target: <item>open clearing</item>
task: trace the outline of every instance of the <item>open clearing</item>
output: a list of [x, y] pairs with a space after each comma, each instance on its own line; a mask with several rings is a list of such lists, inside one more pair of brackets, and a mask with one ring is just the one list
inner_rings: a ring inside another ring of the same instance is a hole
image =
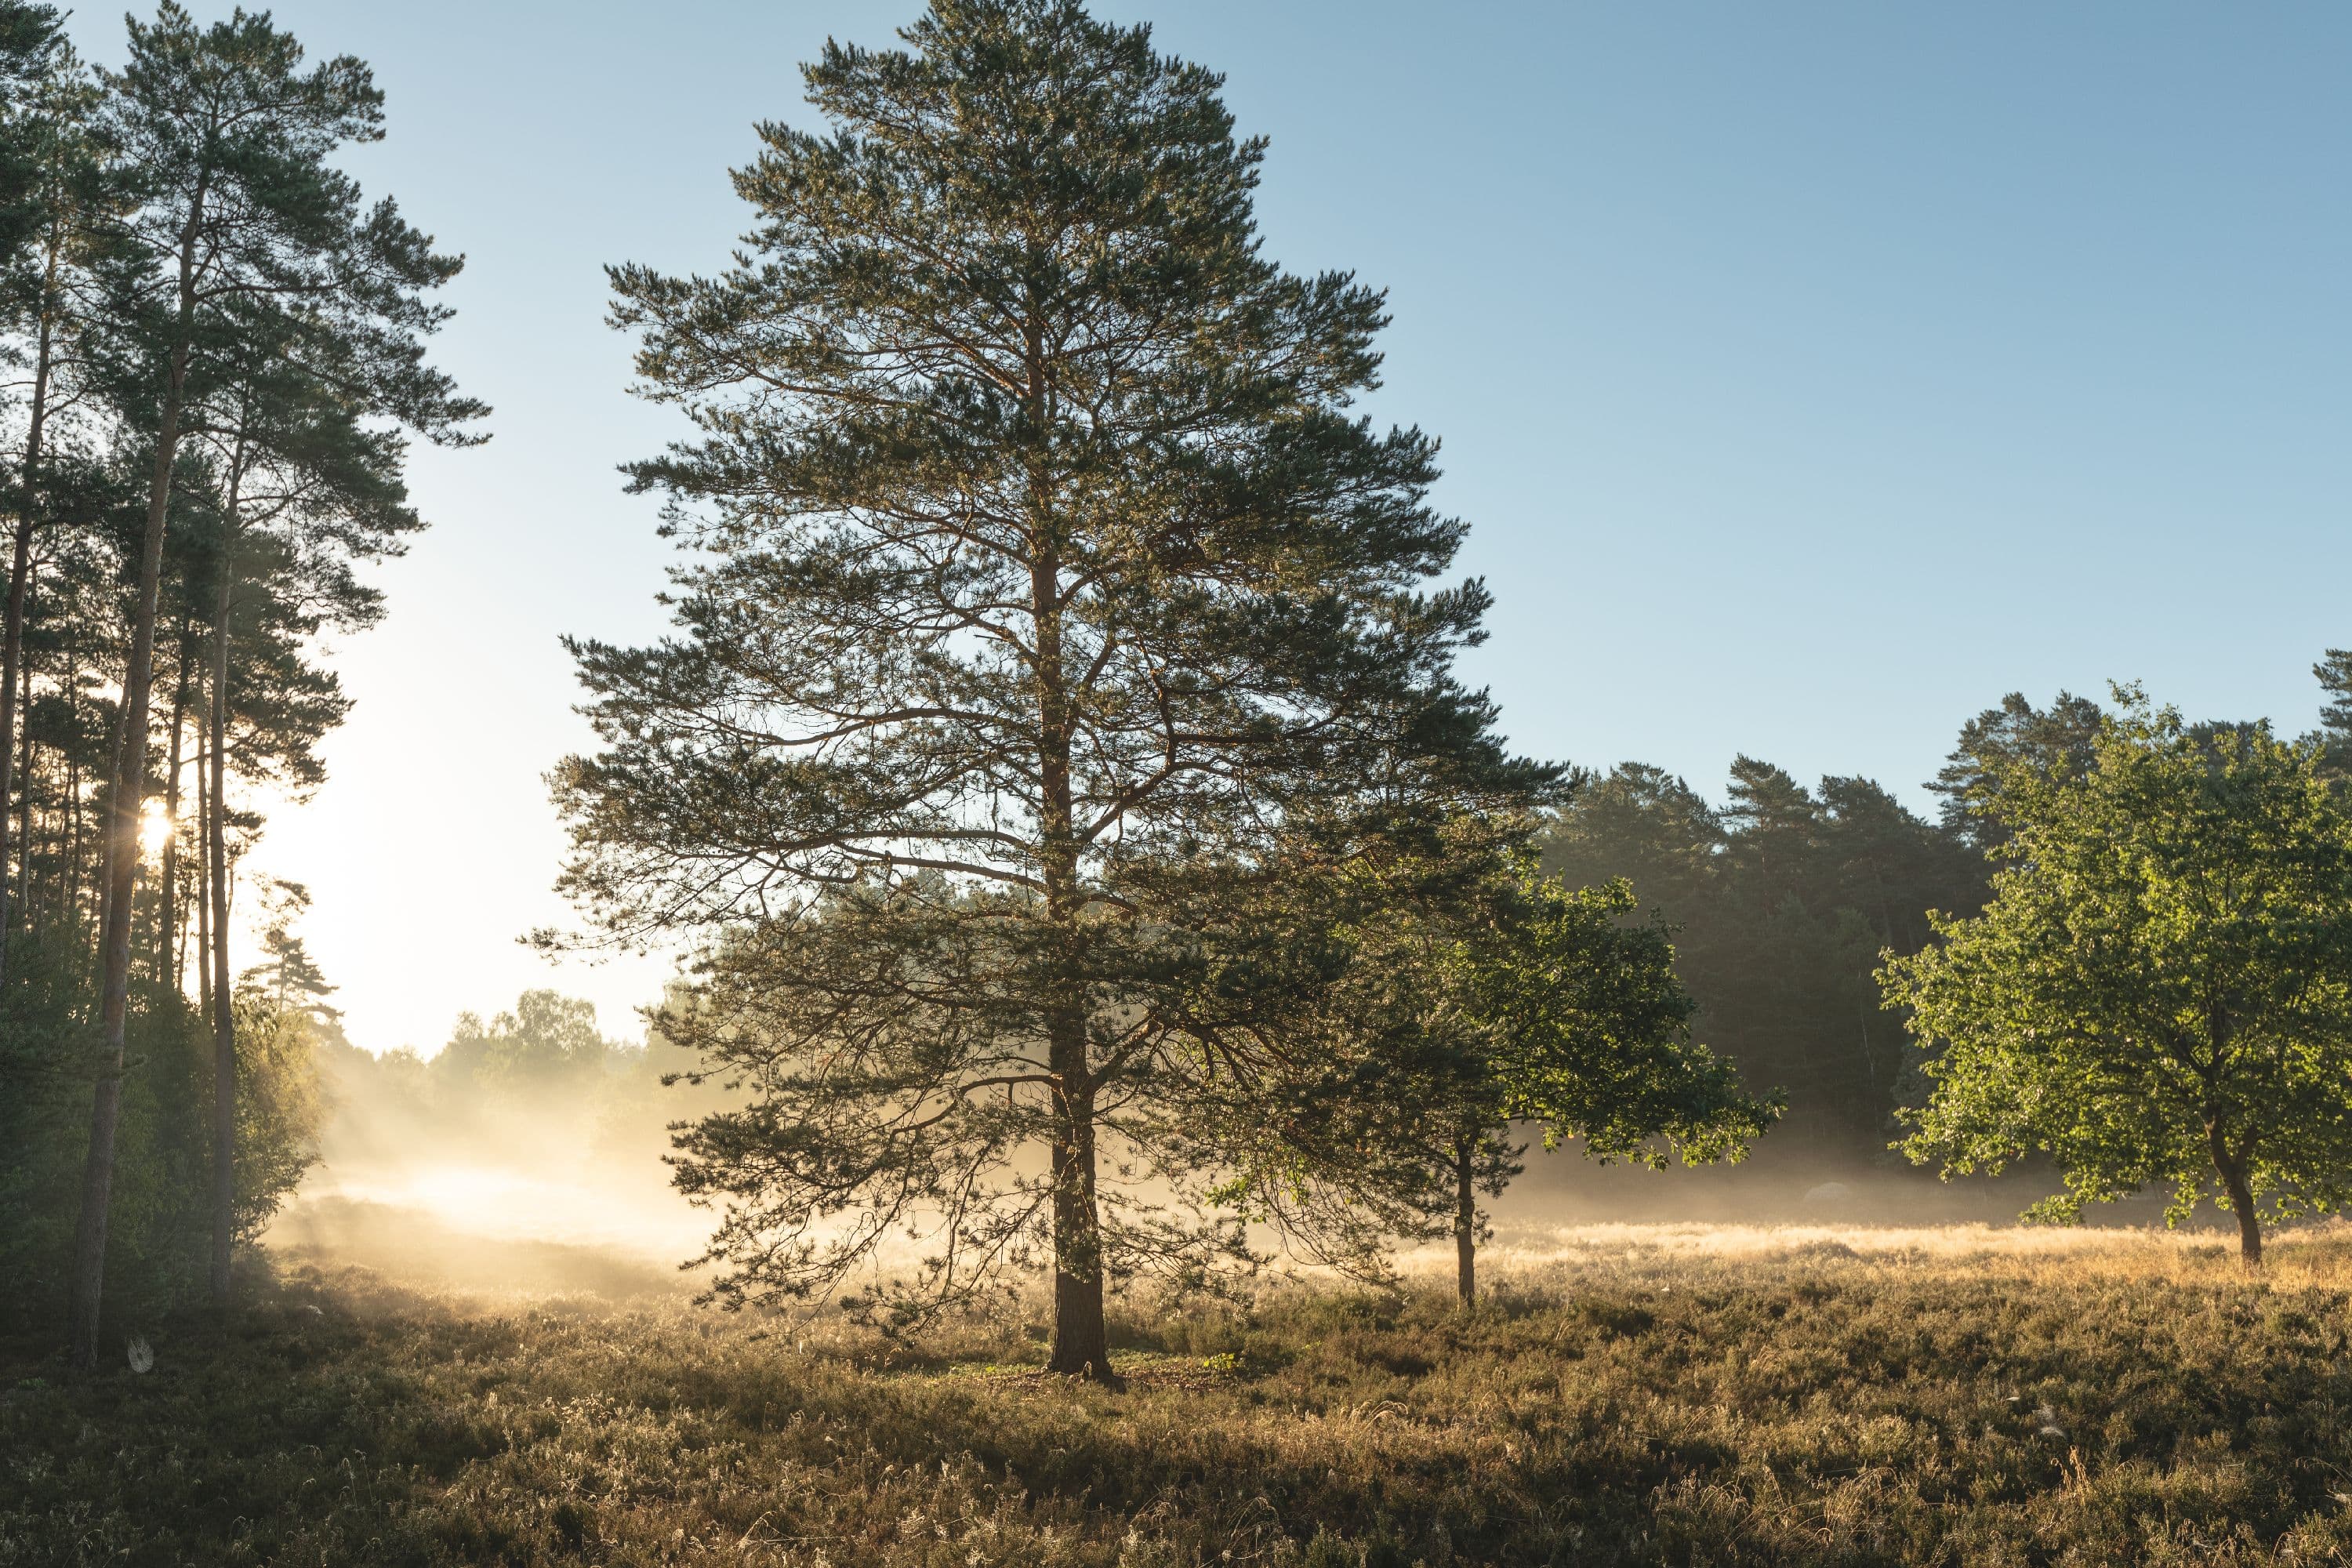
[[2265, 1279], [2249, 1283], [2218, 1237], [2117, 1231], [1586, 1226], [1496, 1249], [1495, 1299], [1465, 1319], [1434, 1289], [1403, 1300], [1288, 1289], [1244, 1309], [1203, 1303], [1123, 1317], [1115, 1332], [1129, 1389], [1115, 1394], [1034, 1374], [1036, 1328], [1016, 1315], [909, 1350], [839, 1324], [721, 1316], [657, 1294], [495, 1297], [410, 1290], [371, 1270], [289, 1252], [231, 1326], [194, 1318], [156, 1326], [154, 1371], [66, 1383], [42, 1344], [7, 1345], [0, 1416], [0, 1564], [173, 1563], [1025, 1564], [1636, 1563], [1721, 1563], [2338, 1562], [2352, 1554], [2352, 1231], [2283, 1237]]

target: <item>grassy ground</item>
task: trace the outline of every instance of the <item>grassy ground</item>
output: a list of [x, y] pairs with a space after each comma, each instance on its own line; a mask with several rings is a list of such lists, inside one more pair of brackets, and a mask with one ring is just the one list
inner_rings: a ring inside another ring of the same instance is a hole
[[2352, 1237], [2291, 1240], [2260, 1284], [2210, 1242], [2113, 1241], [2092, 1252], [1974, 1252], [1974, 1242], [1817, 1240], [1790, 1252], [1619, 1237], [1516, 1278], [1467, 1319], [1434, 1293], [1397, 1304], [1327, 1293], [1124, 1321], [1124, 1394], [1045, 1379], [1024, 1325], [970, 1330], [916, 1356], [837, 1330], [717, 1316], [669, 1301], [505, 1301], [417, 1294], [365, 1271], [288, 1261], [231, 1322], [160, 1325], [154, 1371], [66, 1382], [37, 1344], [0, 1348], [0, 1565], [108, 1563], [936, 1564], [1647, 1563], [1903, 1563], [2337, 1562], [2352, 1556]]

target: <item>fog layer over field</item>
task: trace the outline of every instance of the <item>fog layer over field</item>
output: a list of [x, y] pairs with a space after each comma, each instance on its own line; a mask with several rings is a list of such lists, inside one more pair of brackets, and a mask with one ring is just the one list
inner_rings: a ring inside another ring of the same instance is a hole
[[[538, 993], [488, 1024], [463, 1019], [449, 1047], [431, 1059], [329, 1047], [320, 1058], [328, 1107], [318, 1163], [268, 1235], [273, 1247], [375, 1268], [402, 1280], [482, 1293], [653, 1295], [688, 1291], [715, 1215], [690, 1205], [670, 1184], [668, 1125], [707, 1112], [724, 1098], [719, 1088], [659, 1081], [690, 1064], [659, 1040], [635, 1047], [601, 1037], [584, 1005]], [[2158, 1195], [2091, 1213], [2086, 1228], [2021, 1226], [2016, 1214], [2051, 1187], [2033, 1176], [1943, 1182], [1900, 1161], [1834, 1154], [1796, 1130], [1776, 1131], [1743, 1164], [1653, 1171], [1593, 1163], [1571, 1149], [1546, 1153], [1529, 1131], [1527, 1173], [1491, 1210], [1495, 1232], [1482, 1260], [1497, 1279], [1563, 1266], [1811, 1252], [1888, 1260], [1985, 1252], [2017, 1257], [2075, 1253], [2143, 1259], [2212, 1242], [2200, 1233], [2218, 1217], [2201, 1210], [2198, 1233], [2175, 1238], [2148, 1236], [2162, 1215]], [[1452, 1241], [1401, 1244], [1397, 1261], [1409, 1275], [1452, 1268]]]
[[488, 1291], [669, 1292], [686, 1286], [677, 1267], [699, 1253], [711, 1224], [669, 1184], [667, 1123], [709, 1109], [717, 1092], [660, 1083], [662, 1076], [691, 1065], [659, 1041], [634, 1045], [602, 1036], [590, 1005], [541, 991], [488, 1022], [462, 1016], [448, 1045], [429, 1059], [404, 1051], [379, 1057], [340, 1044], [322, 1048], [320, 1060], [327, 1110], [317, 1163], [268, 1234], [269, 1243], [373, 1267], [405, 1279]]

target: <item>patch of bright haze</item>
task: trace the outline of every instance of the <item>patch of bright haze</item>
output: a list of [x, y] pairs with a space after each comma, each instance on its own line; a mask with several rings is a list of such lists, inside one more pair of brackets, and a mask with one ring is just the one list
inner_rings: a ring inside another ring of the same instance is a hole
[[340, 1171], [330, 1164], [305, 1182], [297, 1205], [362, 1205], [405, 1215], [430, 1226], [484, 1241], [533, 1242], [611, 1251], [650, 1261], [677, 1262], [698, 1253], [710, 1229], [709, 1219], [663, 1186], [658, 1168], [642, 1184], [592, 1183], [493, 1165], [436, 1163]]
[[142, 857], [150, 862], [158, 860], [174, 833], [175, 824], [165, 801], [160, 798], [152, 798], [143, 805], [141, 825], [140, 839]]

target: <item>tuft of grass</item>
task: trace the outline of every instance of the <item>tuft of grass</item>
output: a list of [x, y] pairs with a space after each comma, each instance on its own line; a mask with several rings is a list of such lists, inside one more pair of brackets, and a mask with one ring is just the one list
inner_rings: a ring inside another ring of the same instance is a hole
[[2152, 1243], [2078, 1257], [1922, 1250], [1708, 1254], [1635, 1248], [1517, 1271], [1474, 1314], [1433, 1290], [1395, 1300], [1293, 1288], [1246, 1307], [1133, 1310], [1118, 1326], [1124, 1394], [1046, 1376], [1024, 1321], [974, 1322], [916, 1351], [822, 1321], [719, 1316], [665, 1300], [480, 1300], [408, 1289], [362, 1269], [288, 1265], [225, 1320], [196, 1314], [148, 1326], [156, 1368], [68, 1381], [35, 1344], [0, 1345], [0, 1566], [117, 1563], [982, 1565], [1654, 1563], [2327, 1563], [2352, 1556], [2352, 1239], [2333, 1231], [2284, 1242], [2267, 1277], [2249, 1281], [2219, 1248]]

